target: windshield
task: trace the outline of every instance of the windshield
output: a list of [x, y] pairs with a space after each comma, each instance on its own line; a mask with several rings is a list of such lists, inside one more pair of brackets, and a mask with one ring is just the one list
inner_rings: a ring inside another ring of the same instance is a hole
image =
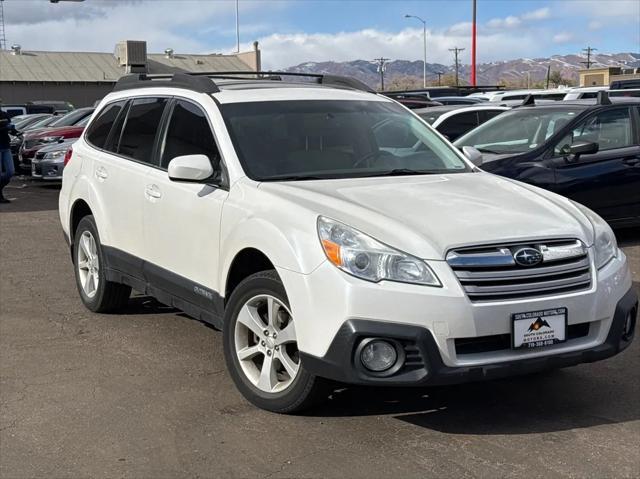
[[542, 145], [550, 137], [561, 129], [581, 112], [582, 108], [548, 109], [543, 108], [537, 109], [523, 108], [506, 112], [481, 125], [455, 141], [456, 147], [472, 146], [482, 152], [489, 153], [523, 153]]
[[257, 181], [293, 180], [463, 172], [470, 169], [450, 146], [436, 135], [417, 118], [395, 103], [383, 101], [342, 101], [308, 100], [304, 101], [276, 101], [226, 104], [221, 106], [227, 127], [243, 167], [249, 177]]
[[58, 120], [59, 118], [60, 117], [53, 116], [50, 116], [43, 118], [29, 125], [25, 128], [22, 129], [29, 130], [45, 127]]
[[56, 121], [48, 125], [52, 127], [57, 127], [70, 126], [74, 125], [80, 120], [90, 114], [90, 110], [84, 109], [75, 110], [61, 117]]

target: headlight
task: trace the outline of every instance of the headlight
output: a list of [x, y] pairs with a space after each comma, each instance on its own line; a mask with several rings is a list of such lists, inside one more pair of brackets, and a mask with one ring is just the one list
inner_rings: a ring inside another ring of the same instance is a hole
[[46, 136], [48, 137], [44, 137], [39, 140], [40, 143], [52, 143], [57, 142], [63, 138], [60, 136]]
[[593, 226], [594, 230], [595, 263], [598, 270], [611, 261], [617, 255], [618, 247], [614, 232], [608, 224], [598, 215], [588, 208], [580, 204], [572, 202], [589, 220]]
[[376, 282], [383, 280], [433, 286], [442, 286], [435, 274], [424, 261], [392, 248], [351, 227], [325, 217], [320, 216], [317, 223], [318, 233], [322, 246], [327, 257], [335, 266], [352, 275], [365, 280]]
[[61, 151], [49, 152], [44, 155], [44, 159], [50, 160], [63, 159], [65, 155], [66, 151], [67, 150], [59, 150]]

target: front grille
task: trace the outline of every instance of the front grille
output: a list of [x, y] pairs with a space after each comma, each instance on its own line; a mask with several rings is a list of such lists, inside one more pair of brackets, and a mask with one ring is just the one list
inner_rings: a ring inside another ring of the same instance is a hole
[[30, 149], [40, 144], [40, 140], [38, 139], [28, 139], [30, 140], [25, 140], [23, 144], [24, 145], [24, 149]]
[[[511, 348], [511, 334], [496, 335], [470, 338], [459, 338], [455, 339], [455, 343], [456, 355], [466, 355], [506, 350]], [[588, 336], [590, 328], [590, 323], [581, 323], [568, 326], [567, 331], [567, 340], [570, 341]]]
[[[475, 302], [486, 301], [502, 301], [572, 292], [587, 289], [591, 286], [591, 271], [587, 248], [579, 240], [550, 240], [457, 249], [448, 253], [446, 258], [470, 300]], [[542, 261], [532, 265], [524, 265], [516, 261], [517, 253], [524, 249], [535, 250], [534, 255], [538, 254]]]

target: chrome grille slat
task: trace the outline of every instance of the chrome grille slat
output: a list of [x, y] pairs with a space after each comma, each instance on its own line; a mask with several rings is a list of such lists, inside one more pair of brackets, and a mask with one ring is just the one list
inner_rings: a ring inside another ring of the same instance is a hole
[[479, 281], [499, 279], [516, 279], [522, 277], [534, 277], [560, 274], [582, 270], [589, 269], [589, 261], [587, 257], [583, 257], [574, 263], [563, 265], [557, 265], [544, 267], [540, 267], [533, 269], [522, 269], [490, 271], [456, 270], [456, 274], [461, 281]]
[[[461, 248], [448, 253], [446, 259], [459, 281], [471, 301], [489, 301], [512, 300], [521, 297], [530, 297], [572, 292], [587, 289], [591, 286], [591, 267], [587, 249], [578, 239], [563, 240], [535, 241], [497, 245]], [[522, 247], [538, 249], [543, 255], [543, 262], [533, 266], [521, 266], [513, 259], [513, 253]]]
[[539, 281], [522, 284], [512, 284], [485, 286], [465, 285], [465, 290], [469, 293], [475, 294], [478, 293], [496, 293], [521, 292], [545, 291], [549, 289], [570, 286], [577, 283], [584, 283], [590, 281], [590, 273], [586, 271], [586, 273], [576, 277], [573, 276], [565, 279], [546, 281]]

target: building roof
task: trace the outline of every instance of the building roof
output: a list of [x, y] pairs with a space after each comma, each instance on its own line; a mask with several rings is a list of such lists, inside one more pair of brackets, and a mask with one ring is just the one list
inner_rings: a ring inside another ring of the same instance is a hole
[[[118, 59], [111, 53], [77, 52], [23, 51], [19, 54], [2, 50], [0, 54], [0, 82], [114, 82], [126, 73], [125, 67], [120, 66]], [[171, 73], [181, 71], [235, 71], [250, 70], [250, 66], [235, 55], [213, 54], [209, 55], [173, 54], [170, 58], [163, 54], [147, 54], [148, 73]]]

